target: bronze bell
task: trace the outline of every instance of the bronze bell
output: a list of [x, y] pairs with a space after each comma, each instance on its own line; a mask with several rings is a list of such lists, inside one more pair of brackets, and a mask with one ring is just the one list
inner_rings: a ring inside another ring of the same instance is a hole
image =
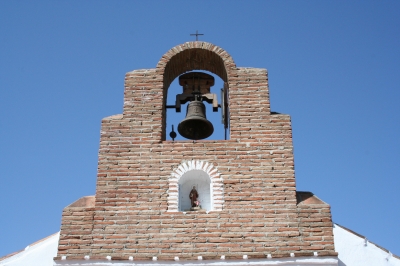
[[187, 109], [186, 118], [179, 123], [178, 128], [178, 132], [184, 137], [189, 139], [196, 140], [204, 139], [212, 135], [214, 129], [212, 123], [206, 119], [206, 114], [205, 105], [200, 101], [196, 100], [188, 103]]

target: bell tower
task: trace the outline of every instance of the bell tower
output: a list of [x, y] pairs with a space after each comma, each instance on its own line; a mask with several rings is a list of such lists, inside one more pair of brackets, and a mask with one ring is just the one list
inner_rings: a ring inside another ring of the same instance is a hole
[[[221, 264], [338, 265], [337, 254], [334, 250], [330, 207], [311, 193], [296, 191], [291, 123], [289, 115], [271, 112], [269, 96], [267, 69], [237, 67], [232, 58], [225, 50], [211, 43], [196, 41], [175, 46], [162, 56], [155, 68], [135, 70], [127, 73], [125, 77], [124, 104], [123, 113], [102, 119], [96, 195], [82, 198], [64, 209], [56, 265], [108, 265], [159, 264]], [[166, 112], [168, 108], [180, 112], [184, 103], [188, 103], [186, 116], [177, 127], [178, 132], [186, 140], [167, 140]], [[214, 111], [222, 111], [222, 123], [229, 137], [224, 140], [206, 140], [216, 127], [208, 120], [204, 106], [211, 105]], [[178, 94], [174, 105], [167, 105], [167, 93], [172, 81], [178, 77], [182, 92]], [[224, 83], [220, 102], [210, 89], [214, 84], [214, 77], [201, 71], [208, 71], [221, 78]]]

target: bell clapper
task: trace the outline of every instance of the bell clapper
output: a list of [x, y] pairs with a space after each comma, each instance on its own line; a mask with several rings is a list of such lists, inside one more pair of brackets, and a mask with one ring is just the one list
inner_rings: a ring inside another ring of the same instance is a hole
[[174, 140], [175, 139], [177, 135], [175, 131], [174, 132], [174, 127], [172, 124], [172, 131], [170, 132], [170, 136], [172, 139], [173, 142]]

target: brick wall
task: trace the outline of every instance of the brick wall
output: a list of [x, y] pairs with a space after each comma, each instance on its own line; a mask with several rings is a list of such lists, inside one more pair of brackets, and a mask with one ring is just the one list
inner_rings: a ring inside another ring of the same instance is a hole
[[[268, 253], [275, 257], [288, 257], [291, 252], [305, 257], [318, 251], [321, 255], [336, 255], [334, 250], [329, 206], [323, 202], [318, 204], [297, 203], [295, 183], [291, 124], [289, 115], [271, 114], [270, 108], [267, 73], [265, 69], [237, 68], [228, 53], [220, 48], [205, 42], [190, 42], [173, 48], [163, 56], [155, 69], [136, 70], [126, 74], [123, 114], [104, 118], [102, 122], [99, 155], [98, 173], [94, 208], [74, 211], [69, 206], [64, 210], [58, 256], [66, 256], [70, 259], [81, 259], [86, 255], [96, 258], [103, 258], [108, 255], [118, 259], [127, 259], [132, 256], [137, 260], [148, 260], [154, 257], [171, 261], [176, 255], [181, 259], [196, 259], [199, 255], [206, 259], [215, 259], [223, 255], [227, 258], [241, 258], [244, 254], [251, 258], [265, 258]], [[197, 69], [207, 70], [217, 73], [229, 86], [230, 140], [175, 141], [165, 141], [165, 100], [168, 87], [174, 78], [183, 73]], [[216, 168], [221, 179], [224, 193], [222, 210], [215, 211], [183, 212], [171, 211], [168, 200], [174, 171], [183, 163], [191, 160], [208, 162]], [[67, 240], [72, 236], [76, 237], [70, 226], [80, 226], [83, 221], [91, 222], [90, 236], [85, 235], [84, 242], [74, 243]]]
[[89, 253], [92, 242], [93, 219], [95, 208], [95, 196], [90, 196], [88, 197], [84, 197], [80, 199], [68, 206], [63, 211], [62, 216], [60, 237], [58, 251], [58, 256], [69, 255], [77, 255]]

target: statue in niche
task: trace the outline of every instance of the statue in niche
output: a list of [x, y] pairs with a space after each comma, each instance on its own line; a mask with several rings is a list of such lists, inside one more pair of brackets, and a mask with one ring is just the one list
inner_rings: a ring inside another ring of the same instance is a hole
[[198, 207], [199, 203], [198, 199], [199, 195], [194, 185], [193, 187], [189, 194], [189, 197], [191, 201], [191, 205], [192, 209], [194, 207]]

